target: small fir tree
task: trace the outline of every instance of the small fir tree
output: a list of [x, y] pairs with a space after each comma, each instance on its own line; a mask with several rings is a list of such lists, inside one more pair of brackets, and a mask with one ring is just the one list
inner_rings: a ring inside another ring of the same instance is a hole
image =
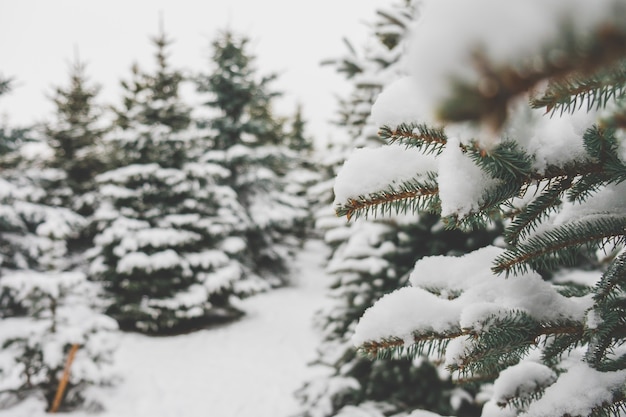
[[289, 148], [300, 153], [311, 153], [314, 149], [313, 141], [307, 137], [306, 130], [306, 123], [303, 117], [302, 111], [302, 107], [299, 103], [291, 121], [291, 125], [286, 137], [286, 143]]
[[227, 168], [231, 174], [227, 184], [233, 189], [251, 222], [246, 233], [247, 247], [255, 269], [272, 285], [283, 285], [289, 272], [288, 263], [301, 241], [308, 215], [306, 200], [297, 194], [298, 190], [288, 186], [289, 174], [299, 163], [299, 154], [288, 147], [283, 119], [273, 116], [272, 102], [279, 94], [270, 89], [270, 84], [277, 76], [272, 74], [259, 79], [254, 63], [254, 57], [247, 51], [249, 39], [225, 31], [214, 41], [212, 59], [215, 67], [208, 75], [200, 75], [197, 79], [198, 91], [207, 95], [206, 108], [210, 118], [200, 123], [208, 128], [205, 137], [206, 148], [211, 149], [203, 155], [202, 160], [219, 164]]
[[285, 191], [290, 194], [305, 200], [308, 207], [309, 215], [297, 223], [297, 228], [294, 228], [302, 244], [307, 239], [316, 234], [314, 224], [315, 223], [311, 208], [320, 203], [310, 190], [311, 188], [316, 186], [323, 178], [321, 171], [322, 167], [318, 160], [318, 153], [314, 145], [314, 139], [307, 134], [307, 123], [302, 113], [302, 106], [298, 105], [295, 113], [291, 119], [290, 128], [286, 133], [285, 139], [287, 147], [294, 152], [295, 159], [291, 161], [290, 168], [284, 178], [285, 187]]
[[[335, 187], [337, 212], [350, 218], [393, 211], [438, 213], [449, 228], [465, 230], [482, 227], [494, 218], [505, 218], [504, 248], [489, 246], [460, 257], [426, 257], [417, 262], [409, 280], [412, 285], [385, 295], [363, 314], [351, 340], [362, 352], [375, 357], [404, 354], [411, 358], [426, 352], [438, 356], [459, 383], [493, 382], [482, 394], [487, 399], [482, 416], [620, 416], [625, 413], [624, 324], [624, 198], [624, 63], [626, 59], [626, 12], [621, 1], [607, 0], [593, 3], [564, 1], [542, 2], [454, 1], [429, 1], [407, 51], [409, 74], [387, 87], [372, 110], [382, 138], [392, 143], [379, 149], [356, 151], [339, 173]], [[578, 270], [581, 252], [589, 259], [600, 254], [599, 269]], [[440, 22], [445, 21], [457, 31], [451, 36]], [[432, 415], [423, 411], [413, 411], [412, 417]], [[365, 171], [377, 173], [364, 178]], [[440, 39], [434, 48], [431, 39]]]
[[[47, 411], [66, 411], [78, 408], [100, 409], [104, 407], [87, 389], [93, 386], [111, 385], [118, 379], [113, 367], [113, 356], [117, 343], [116, 335], [117, 325], [112, 318], [97, 313], [85, 301], [94, 295], [91, 286], [85, 279], [85, 275], [78, 272], [39, 273], [34, 271], [22, 270], [3, 275], [0, 281], [3, 299], [10, 302], [2, 306], [2, 334], [1, 341], [3, 348], [0, 358], [2, 365], [0, 376], [0, 406], [7, 407], [29, 396], [44, 397]], [[65, 377], [68, 381], [62, 386], [61, 382]]]

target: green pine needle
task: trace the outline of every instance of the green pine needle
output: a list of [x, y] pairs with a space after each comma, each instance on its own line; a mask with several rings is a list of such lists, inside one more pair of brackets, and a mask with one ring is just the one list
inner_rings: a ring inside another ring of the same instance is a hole
[[440, 154], [448, 140], [442, 128], [431, 128], [424, 124], [410, 123], [412, 124], [400, 124], [394, 130], [385, 125], [379, 129], [379, 136], [383, 139], [387, 140], [391, 143], [398, 143], [421, 150], [427, 154], [431, 153]]
[[582, 325], [579, 325], [578, 330], [572, 333], [554, 334], [553, 337], [545, 338], [545, 345], [542, 353], [544, 364], [551, 366], [557, 366], [560, 362], [563, 355], [572, 351], [576, 348], [585, 344], [588, 339], [581, 338], [582, 331]]
[[612, 178], [608, 175], [604, 173], [593, 173], [580, 178], [576, 181], [567, 193], [568, 201], [575, 202], [582, 202], [590, 198], [604, 186], [611, 182]]
[[386, 190], [349, 200], [335, 209], [337, 216], [346, 216], [348, 220], [362, 216], [368, 218], [369, 216], [386, 215], [393, 213], [400, 214], [426, 212], [437, 213], [439, 209], [438, 187], [435, 173], [429, 173], [424, 178], [421, 176], [417, 179], [406, 181], [396, 186], [392, 185]]
[[587, 111], [594, 109], [598, 110], [606, 107], [609, 101], [622, 98], [626, 90], [626, 61], [620, 61], [614, 66], [608, 69], [604, 68], [592, 75], [577, 73], [563, 78], [553, 79], [542, 97], [534, 98], [529, 101], [532, 108], [546, 108], [546, 112], [553, 115], [557, 112], [564, 113], [572, 113], [585, 107]]
[[611, 264], [598, 283], [595, 291], [596, 295], [594, 297], [596, 303], [602, 303], [612, 295], [619, 294], [626, 292], [626, 253], [621, 253]]
[[601, 218], [592, 220], [569, 223], [529, 239], [525, 242], [519, 243], [497, 258], [492, 269], [495, 273], [518, 274], [524, 273], [530, 268], [541, 270], [551, 270], [560, 265], [571, 265], [575, 260], [579, 249], [583, 247], [603, 247], [611, 244], [616, 245], [626, 242], [624, 235], [626, 224], [626, 216], [616, 218]]
[[609, 126], [602, 128], [597, 125], [593, 125], [591, 128], [587, 129], [583, 136], [583, 141], [585, 149], [590, 156], [600, 161], [605, 160], [616, 155], [616, 150], [618, 146], [617, 140], [615, 136], [616, 131], [615, 128]]
[[370, 341], [365, 343], [357, 349], [360, 353], [371, 358], [384, 359], [403, 357], [414, 359], [419, 356], [438, 357], [443, 357], [447, 346], [451, 339], [461, 336], [465, 333], [458, 329], [452, 329], [447, 332], [439, 333], [433, 332], [415, 333], [413, 338], [414, 340], [412, 344], [406, 345], [404, 340], [394, 337], [387, 338], [377, 341]]
[[514, 245], [521, 239], [523, 239], [535, 230], [542, 220], [546, 219], [550, 213], [556, 212], [561, 202], [561, 198], [563, 194], [572, 184], [572, 180], [569, 176], [556, 181], [552, 184], [549, 184], [547, 189], [543, 191], [541, 195], [525, 207], [518, 213], [505, 232], [505, 238], [508, 243]]
[[532, 162], [530, 156], [521, 150], [516, 142], [510, 141], [503, 141], [493, 149], [489, 150], [481, 149], [476, 142], [466, 148], [469, 155], [474, 162], [484, 171], [492, 177], [516, 182], [521, 184], [525, 179], [531, 176], [532, 172]]
[[511, 407], [517, 410], [526, 410], [532, 403], [536, 401], [542, 397], [545, 391], [546, 386], [538, 386], [531, 392], [524, 392], [523, 395], [517, 391], [516, 396], [504, 399], [506, 401], [498, 402], [497, 406], [504, 407]]

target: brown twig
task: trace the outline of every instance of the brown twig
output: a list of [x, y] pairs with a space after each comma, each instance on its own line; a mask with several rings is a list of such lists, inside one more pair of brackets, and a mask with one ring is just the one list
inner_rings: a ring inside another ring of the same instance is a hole
[[51, 413], [55, 413], [58, 411], [68, 383], [70, 375], [70, 370], [76, 354], [79, 348], [79, 344], [73, 344], [68, 355], [65, 366], [63, 374], [58, 386], [53, 403], [49, 411]]

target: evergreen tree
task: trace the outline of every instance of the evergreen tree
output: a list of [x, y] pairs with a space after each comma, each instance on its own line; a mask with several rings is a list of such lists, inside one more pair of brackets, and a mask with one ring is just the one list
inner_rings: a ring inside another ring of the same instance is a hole
[[116, 319], [122, 329], [155, 334], [168, 334], [189, 331], [214, 323], [239, 317], [241, 312], [230, 303], [234, 297], [254, 290], [263, 283], [254, 279], [245, 260], [245, 231], [249, 223], [232, 189], [222, 184], [230, 173], [219, 165], [190, 159], [190, 151], [195, 140], [189, 107], [180, 99], [179, 90], [183, 78], [180, 72], [171, 68], [167, 59], [166, 49], [170, 42], [162, 31], [154, 40], [157, 67], [154, 73], [143, 72], [136, 64], [132, 69], [132, 80], [123, 82], [125, 93], [123, 108], [118, 110], [117, 128], [110, 133], [109, 140], [114, 146], [119, 166], [98, 176], [102, 206], [95, 216], [101, 232], [96, 236], [90, 273], [93, 278], [102, 281], [109, 298], [108, 313]]
[[313, 151], [314, 146], [312, 140], [307, 137], [306, 132], [306, 124], [302, 114], [302, 106], [298, 105], [295, 113], [291, 122], [291, 127], [286, 138], [286, 143], [289, 148], [297, 152], [302, 152], [309, 153]]
[[[46, 168], [53, 153], [45, 142], [21, 135], [23, 139], [12, 142], [0, 159], [0, 300], [0, 328], [2, 351], [0, 355], [0, 407], [8, 407], [29, 396], [43, 397], [46, 409], [68, 409], [80, 406], [94, 405], [88, 394], [88, 387], [112, 383], [114, 376], [111, 371], [112, 355], [115, 345], [115, 323], [96, 312], [92, 302], [96, 289], [87, 282], [84, 273], [74, 270], [75, 266], [69, 250], [68, 242], [77, 236], [85, 225], [85, 218], [67, 208], [47, 205], [48, 195], [42, 184], [46, 179], [56, 178], [56, 171]], [[58, 391], [69, 353], [74, 350], [70, 376], [64, 392]]]
[[231, 172], [227, 185], [232, 187], [251, 222], [246, 233], [247, 247], [255, 269], [272, 285], [282, 285], [289, 274], [288, 262], [300, 243], [305, 230], [308, 213], [306, 200], [297, 194], [299, 190], [288, 187], [289, 173], [299, 165], [299, 154], [288, 148], [283, 119], [274, 116], [271, 103], [279, 94], [270, 89], [270, 83], [276, 79], [276, 74], [259, 78], [254, 63], [254, 57], [247, 51], [249, 39], [224, 31], [213, 43], [213, 63], [216, 67], [208, 74], [199, 76], [197, 80], [198, 91], [207, 94], [206, 108], [211, 118], [201, 124], [208, 129], [205, 138], [206, 147], [210, 150], [202, 156], [202, 160], [221, 164]]
[[[620, 416], [625, 414], [624, 323], [624, 181], [623, 123], [626, 50], [626, 12], [621, 1], [609, 0], [591, 3], [581, 1], [519, 2], [437, 0], [426, 3], [406, 54], [409, 74], [385, 88], [371, 112], [388, 146], [354, 152], [338, 175], [335, 188], [337, 213], [351, 218], [397, 211], [440, 215], [449, 229], [469, 230], [483, 227], [494, 219], [506, 218], [503, 247], [489, 246], [459, 257], [438, 256], [419, 259], [409, 277], [410, 285], [385, 295], [363, 314], [351, 340], [363, 353], [378, 358], [401, 354], [411, 358], [427, 353], [438, 356], [459, 384], [494, 383], [480, 395], [487, 399], [482, 416]], [[579, 267], [581, 253], [588, 259], [602, 257], [582, 271]], [[410, 417], [433, 415], [418, 409]]]
[[[12, 253], [2, 260], [13, 269], [55, 270], [59, 271], [72, 269], [80, 263], [72, 254], [70, 243], [78, 238], [86, 223], [85, 218], [70, 208], [64, 206], [58, 196], [67, 192], [64, 182], [65, 176], [63, 171], [53, 167], [54, 151], [40, 134], [41, 130], [38, 126], [19, 128], [5, 126], [0, 137], [5, 146], [4, 151], [0, 156], [0, 171], [4, 186], [2, 197], [6, 208], [4, 222], [7, 254]], [[35, 241], [30, 240], [36, 235]]]
[[287, 147], [294, 152], [295, 159], [291, 161], [290, 168], [284, 177], [285, 191], [289, 194], [294, 195], [306, 201], [308, 212], [309, 213], [303, 221], [298, 221], [298, 228], [294, 230], [302, 242], [315, 234], [313, 207], [319, 204], [317, 197], [310, 193], [310, 189], [318, 184], [323, 179], [322, 166], [317, 159], [318, 153], [314, 145], [314, 141], [307, 133], [307, 124], [302, 113], [302, 107], [297, 105], [295, 113], [290, 121], [290, 127], [286, 133], [285, 138]]
[[[0, 355], [1, 368], [0, 385], [0, 408], [9, 407], [30, 396], [43, 397], [46, 410], [70, 410], [80, 408], [99, 409], [104, 407], [88, 388], [96, 385], [110, 385], [118, 379], [113, 369], [113, 354], [115, 350], [117, 324], [111, 318], [95, 312], [93, 307], [85, 301], [96, 294], [81, 272], [39, 272], [31, 270], [5, 271], [0, 281], [2, 295], [2, 335], [0, 339], [3, 349]], [[63, 391], [58, 390], [66, 374], [68, 378]]]
[[[476, 414], [472, 396], [474, 392], [456, 389], [434, 363], [424, 359], [388, 358], [373, 363], [359, 355], [349, 340], [358, 320], [367, 308], [383, 295], [406, 285], [409, 273], [416, 260], [429, 255], [458, 255], [491, 243], [498, 234], [498, 229], [468, 233], [445, 230], [436, 216], [426, 215], [415, 218], [399, 216], [347, 224], [332, 213], [332, 178], [314, 190], [325, 203], [317, 218], [317, 228], [325, 231], [325, 240], [333, 249], [326, 271], [336, 277], [329, 292], [333, 303], [318, 315], [317, 323], [323, 330], [324, 339], [319, 349], [316, 364], [330, 369], [330, 375], [309, 381], [297, 394], [303, 402], [302, 416], [382, 416], [399, 415], [413, 408], [423, 408], [445, 413]], [[376, 135], [376, 128], [369, 116], [372, 103], [393, 74], [401, 73], [399, 60], [407, 30], [418, 16], [419, 7], [411, 2], [402, 2], [378, 12], [378, 19], [372, 27], [372, 40], [361, 55], [348, 43], [348, 55], [331, 62], [355, 85], [348, 99], [343, 99], [338, 124], [356, 139], [350, 144], [339, 144], [330, 149], [327, 167], [335, 176], [350, 148], [378, 148], [383, 143]]]

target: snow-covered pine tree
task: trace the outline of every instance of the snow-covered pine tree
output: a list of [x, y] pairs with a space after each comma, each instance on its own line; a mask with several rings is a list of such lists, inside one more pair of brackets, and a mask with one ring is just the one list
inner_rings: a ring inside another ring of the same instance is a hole
[[[82, 272], [43, 271], [28, 270], [4, 271], [0, 280], [3, 304], [0, 312], [2, 320], [0, 341], [3, 347], [0, 357], [0, 407], [9, 407], [29, 396], [34, 396], [42, 401], [42, 408], [49, 410], [69, 410], [78, 408], [99, 409], [103, 407], [92, 387], [97, 386], [108, 386], [118, 381], [113, 362], [113, 354], [117, 345], [117, 324], [110, 317], [97, 313], [87, 301], [96, 294]], [[59, 387], [69, 370], [68, 379], [62, 392]]]
[[235, 294], [245, 293], [262, 284], [250, 279], [249, 266], [245, 264], [246, 241], [244, 234], [250, 223], [231, 188], [221, 185], [230, 173], [220, 165], [192, 160], [189, 156], [195, 133], [192, 128], [190, 108], [182, 101], [179, 91], [184, 76], [170, 66], [167, 57], [168, 38], [162, 30], [152, 41], [156, 49], [156, 69], [151, 73], [143, 71], [135, 64], [132, 69], [132, 79], [122, 83], [125, 93], [123, 108], [117, 110], [117, 126], [107, 137], [117, 156], [118, 167], [97, 176], [102, 206], [95, 215], [100, 232], [95, 239], [95, 248], [92, 253], [91, 276], [103, 282], [109, 301], [107, 312], [115, 318], [123, 329], [155, 334], [170, 334], [188, 331], [214, 323], [239, 317], [241, 313], [231, 302]]
[[283, 118], [273, 115], [273, 100], [280, 95], [269, 87], [276, 78], [275, 74], [259, 77], [254, 63], [255, 58], [248, 50], [249, 38], [226, 31], [219, 34], [212, 44], [212, 67], [209, 72], [197, 77], [197, 90], [207, 97], [205, 105], [209, 120], [201, 120], [201, 124], [208, 129], [205, 137], [208, 150], [201, 160], [217, 163], [227, 168], [231, 173], [228, 183], [235, 191], [238, 199], [252, 222], [246, 233], [247, 247], [252, 257], [256, 271], [267, 280], [271, 286], [282, 285], [288, 277], [290, 259], [299, 245], [309, 216], [306, 199], [288, 185], [289, 179], [288, 175], [299, 163], [299, 153], [289, 148]]
[[[33, 128], [14, 129], [8, 126], [3, 126], [0, 137], [2, 152], [0, 156], [0, 170], [2, 211], [0, 225], [2, 255], [0, 259], [0, 266], [11, 269], [62, 270], [70, 268], [67, 244], [67, 239], [74, 238], [85, 223], [84, 218], [71, 210], [61, 207], [52, 207], [46, 204], [48, 197], [41, 184], [58, 177], [56, 171], [51, 173], [47, 166], [52, 154], [51, 150], [46, 143], [38, 138]], [[10, 85], [5, 85], [4, 92], [10, 91]]]
[[334, 175], [352, 148], [377, 148], [383, 144], [376, 134], [377, 127], [369, 117], [372, 104], [384, 86], [402, 71], [399, 62], [407, 31], [419, 14], [418, 3], [404, 1], [378, 11], [378, 18], [372, 26], [371, 40], [362, 54], [348, 43], [348, 54], [332, 62], [354, 86], [350, 96], [341, 102], [339, 125], [355, 138], [352, 143], [332, 144], [325, 161], [332, 178], [312, 189], [323, 203], [317, 217], [317, 229], [325, 231], [325, 241], [334, 249], [326, 270], [335, 277], [329, 293], [334, 302], [317, 316], [317, 324], [322, 327], [324, 340], [319, 348], [315, 364], [328, 369], [328, 374], [310, 381], [297, 393], [303, 404], [301, 415], [309, 417], [330, 416], [381, 416], [400, 415], [407, 410], [419, 407], [445, 413], [460, 413], [467, 416], [476, 414], [471, 392], [455, 389], [444, 372], [440, 375], [436, 365], [424, 359], [389, 358], [375, 362], [358, 355], [350, 339], [358, 320], [370, 305], [385, 294], [406, 285], [409, 272], [417, 259], [428, 255], [461, 254], [491, 243], [498, 233], [498, 229], [468, 233], [445, 230], [435, 215], [415, 217], [397, 216], [385, 219], [374, 219], [346, 224], [345, 219], [337, 219], [332, 209]]
[[[111, 367], [117, 326], [111, 319], [96, 312], [90, 303], [94, 296], [93, 289], [83, 273], [75, 270], [68, 249], [68, 241], [75, 238], [85, 225], [85, 219], [70, 209], [46, 204], [48, 195], [41, 185], [42, 180], [59, 177], [46, 168], [53, 153], [44, 141], [32, 139], [28, 130], [21, 129], [19, 140], [10, 139], [10, 143], [0, 157], [0, 291], [0, 344], [3, 348], [0, 354], [0, 407], [7, 407], [24, 398], [34, 396], [41, 400], [43, 409], [52, 409], [70, 350], [74, 350], [72, 368], [66, 389], [59, 399], [58, 409], [95, 405], [88, 388], [97, 385], [110, 384], [114, 378]], [[2, 135], [0, 141], [4, 142], [7, 138]]]
[[[411, 286], [394, 291], [376, 302], [362, 317], [351, 340], [365, 354], [381, 357], [402, 353], [412, 357], [427, 352], [438, 354], [459, 383], [494, 382], [483, 394], [489, 399], [482, 411], [482, 416], [621, 416], [626, 413], [625, 318], [623, 306], [626, 292], [624, 251], [626, 219], [624, 128], [626, 64], [626, 9], [622, 0], [564, 1], [433, 0], [426, 2], [420, 24], [415, 27], [405, 56], [409, 74], [388, 86], [378, 99], [371, 114], [381, 127], [381, 136], [392, 143], [382, 148], [356, 151], [339, 173], [335, 187], [337, 213], [353, 218], [363, 214], [382, 215], [390, 211], [440, 213], [449, 228], [478, 228], [495, 216], [506, 219], [503, 247], [489, 246], [460, 257], [429, 257], [418, 260], [410, 277]], [[600, 270], [583, 271], [571, 267], [582, 253], [600, 256]], [[414, 411], [410, 417], [432, 416], [424, 411]], [[536, 271], [552, 271], [548, 280]]]

